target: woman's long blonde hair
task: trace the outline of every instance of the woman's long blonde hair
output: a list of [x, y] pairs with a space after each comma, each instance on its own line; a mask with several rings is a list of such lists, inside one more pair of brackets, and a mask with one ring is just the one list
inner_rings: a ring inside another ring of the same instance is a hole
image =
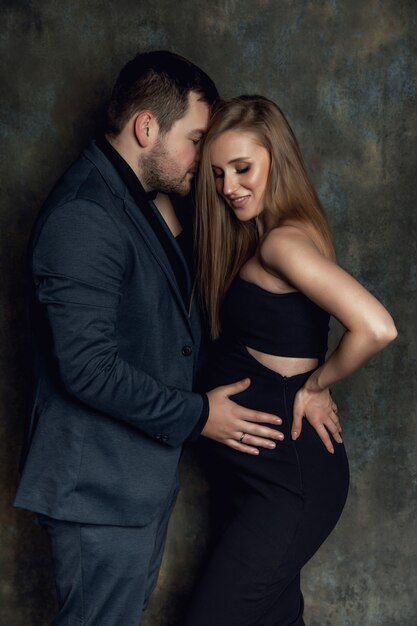
[[323, 252], [333, 257], [334, 249], [328, 223], [322, 207], [306, 171], [304, 161], [296, 139], [282, 111], [271, 101], [261, 96], [241, 96], [221, 104], [213, 116], [202, 146], [197, 188], [196, 244], [197, 252], [197, 286], [207, 314], [212, 338], [217, 338], [220, 331], [219, 310], [224, 297], [231, 283], [242, 266], [255, 252], [259, 237], [254, 221], [240, 222], [226, 203], [217, 193], [210, 157], [210, 149], [213, 141], [226, 131], [233, 130], [253, 132], [270, 154], [270, 170], [264, 200], [264, 211], [257, 219], [262, 220], [267, 211], [269, 223], [274, 229], [286, 220], [296, 220], [313, 227]]

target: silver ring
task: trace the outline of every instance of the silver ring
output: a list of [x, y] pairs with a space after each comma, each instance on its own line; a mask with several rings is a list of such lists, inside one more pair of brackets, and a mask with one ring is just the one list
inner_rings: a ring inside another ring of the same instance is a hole
[[243, 443], [244, 437], [245, 437], [247, 433], [243, 432], [242, 431], [242, 435], [240, 437], [239, 442], [242, 443]]

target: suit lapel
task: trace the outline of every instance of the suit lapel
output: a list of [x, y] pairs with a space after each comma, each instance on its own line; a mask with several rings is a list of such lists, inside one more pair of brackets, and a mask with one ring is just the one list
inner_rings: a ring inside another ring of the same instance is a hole
[[166, 234], [169, 239], [171, 244], [175, 250], [178, 257], [182, 265], [184, 273], [186, 280], [186, 284], [187, 292], [190, 293], [191, 291], [191, 278], [189, 268], [180, 246], [171, 232], [160, 212], [152, 200], [150, 203], [155, 213], [160, 224], [162, 229], [166, 232]]
[[[183, 313], [189, 327], [192, 332], [193, 330], [190, 318], [175, 276], [172, 267], [158, 238], [149, 224], [147, 220], [141, 213], [139, 208], [135, 202], [128, 197], [123, 198], [126, 213], [129, 217], [158, 264], [166, 276], [177, 302]], [[174, 241], [176, 247], [182, 263], [184, 264], [188, 283], [190, 287], [191, 279], [184, 258], [178, 244]], [[163, 227], [167, 228], [164, 222]]]

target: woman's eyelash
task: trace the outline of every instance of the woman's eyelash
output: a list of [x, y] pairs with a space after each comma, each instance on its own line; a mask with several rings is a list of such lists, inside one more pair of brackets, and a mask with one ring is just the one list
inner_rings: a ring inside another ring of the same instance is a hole
[[[251, 166], [246, 166], [242, 168], [236, 168], [236, 173], [239, 174], [243, 174], [249, 171], [250, 167]], [[217, 172], [213, 170], [213, 172], [214, 178], [218, 179], [219, 178], [224, 178], [224, 173], [222, 172]]]

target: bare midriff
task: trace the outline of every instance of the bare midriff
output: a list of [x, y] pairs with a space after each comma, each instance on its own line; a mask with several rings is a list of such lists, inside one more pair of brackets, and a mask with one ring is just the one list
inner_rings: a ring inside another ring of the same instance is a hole
[[250, 347], [246, 347], [250, 355], [252, 356], [263, 365], [283, 376], [287, 376], [288, 377], [307, 372], [317, 367], [318, 363], [318, 358], [312, 358], [286, 357], [273, 355], [261, 352]]

